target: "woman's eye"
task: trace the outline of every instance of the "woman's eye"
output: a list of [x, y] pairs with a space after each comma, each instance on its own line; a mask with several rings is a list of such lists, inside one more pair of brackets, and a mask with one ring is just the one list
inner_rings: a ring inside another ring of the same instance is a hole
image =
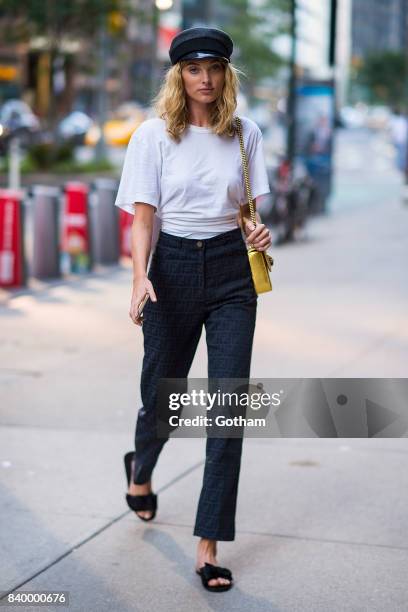
[[[220, 64], [216, 64], [216, 65], [211, 66], [211, 70], [212, 69], [216, 71], [217, 71], [221, 69], [221, 65]], [[189, 72], [194, 74], [198, 72], [198, 68], [196, 67], [191, 67], [190, 69], [189, 67]]]

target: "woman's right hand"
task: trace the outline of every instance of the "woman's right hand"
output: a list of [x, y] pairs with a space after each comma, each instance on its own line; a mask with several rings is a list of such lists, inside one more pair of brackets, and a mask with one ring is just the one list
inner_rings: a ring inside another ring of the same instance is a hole
[[143, 299], [148, 292], [151, 301], [158, 301], [152, 284], [147, 276], [138, 280], [134, 281], [130, 308], [129, 315], [134, 323], [139, 326], [142, 326], [143, 321], [143, 317], [138, 317], [138, 308]]

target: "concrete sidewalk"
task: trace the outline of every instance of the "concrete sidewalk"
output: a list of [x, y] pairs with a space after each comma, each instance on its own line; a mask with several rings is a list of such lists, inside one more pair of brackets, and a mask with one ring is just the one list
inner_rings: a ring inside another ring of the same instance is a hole
[[[127, 316], [132, 282], [130, 268], [121, 268], [13, 296], [0, 309], [2, 354], [0, 447], [2, 503], [0, 590], [69, 590], [72, 611], [219, 610], [272, 611], [406, 611], [408, 562], [408, 445], [406, 439], [249, 439], [245, 440], [238, 503], [236, 541], [219, 544], [218, 563], [232, 569], [236, 583], [230, 592], [218, 594], [206, 593], [194, 571], [196, 542], [192, 533], [204, 462], [204, 440], [176, 439], [165, 446], [154, 474], [153, 485], [159, 496], [158, 518], [147, 525], [128, 511], [124, 498], [126, 487], [122, 455], [132, 448], [136, 413], [140, 406], [139, 379], [142, 357], [142, 335]], [[274, 250], [273, 292], [260, 297], [251, 376], [262, 377], [407, 377], [408, 364], [407, 281], [406, 277], [408, 212], [396, 199], [310, 221], [306, 241]], [[204, 377], [207, 368], [204, 332], [189, 376]]]

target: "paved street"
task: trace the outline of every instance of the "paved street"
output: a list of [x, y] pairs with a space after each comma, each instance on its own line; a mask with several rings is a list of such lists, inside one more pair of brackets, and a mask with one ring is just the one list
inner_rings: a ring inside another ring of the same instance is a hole
[[[205, 440], [174, 439], [163, 449], [152, 483], [160, 498], [157, 520], [144, 525], [126, 508], [123, 454], [132, 448], [136, 413], [140, 406], [139, 377], [142, 360], [142, 334], [128, 319], [131, 282], [131, 267], [125, 265], [69, 281], [31, 284], [30, 290], [2, 295], [0, 340], [2, 345], [0, 379], [0, 457], [2, 530], [0, 536], [0, 590], [69, 590], [71, 611], [221, 610], [254, 611], [403, 611], [407, 609], [408, 537], [408, 447], [406, 439], [246, 439], [244, 449], [238, 503], [236, 541], [219, 544], [218, 564], [230, 567], [237, 582], [231, 591], [219, 594], [207, 593], [193, 570], [197, 539], [191, 536], [202, 478]], [[407, 316], [408, 206], [401, 203], [402, 180], [393, 169], [390, 149], [382, 137], [344, 133], [339, 136], [336, 163], [338, 173], [328, 215], [311, 219], [303, 241], [274, 249], [273, 292], [260, 296], [251, 373], [255, 377], [408, 377], [408, 321]], [[189, 376], [205, 377], [207, 363], [204, 332]]]

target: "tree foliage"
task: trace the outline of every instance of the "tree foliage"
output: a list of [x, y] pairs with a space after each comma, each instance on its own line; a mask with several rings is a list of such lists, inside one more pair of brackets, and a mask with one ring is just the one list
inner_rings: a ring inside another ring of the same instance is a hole
[[129, 0], [0, 0], [0, 34], [4, 43], [27, 41], [34, 36], [46, 36], [50, 38], [50, 44], [56, 47], [63, 36], [91, 37], [95, 35], [102, 20], [107, 18], [112, 12], [120, 11], [126, 15], [134, 11]]
[[356, 71], [355, 76], [355, 82], [365, 87], [368, 93], [369, 103], [379, 103], [391, 106], [399, 106], [406, 105], [407, 89], [408, 85], [407, 62], [406, 56], [402, 53], [394, 51], [387, 51], [379, 53], [370, 54]]
[[250, 86], [265, 77], [272, 76], [286, 61], [273, 49], [273, 42], [277, 36], [288, 33], [290, 22], [290, 0], [263, 0], [251, 3], [246, 0], [224, 0], [224, 4], [229, 11], [230, 18], [227, 30], [233, 39], [237, 49], [234, 53], [234, 63], [245, 72]]

